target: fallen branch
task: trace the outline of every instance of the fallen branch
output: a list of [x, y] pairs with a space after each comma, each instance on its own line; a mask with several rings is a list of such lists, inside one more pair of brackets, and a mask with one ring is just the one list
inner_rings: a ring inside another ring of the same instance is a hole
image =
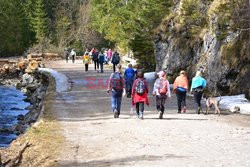
[[5, 162], [0, 165], [2, 165], [7, 167], [8, 166], [12, 167], [13, 166], [17, 166], [19, 164], [22, 157], [22, 155], [26, 148], [27, 148], [32, 145], [29, 143], [27, 143], [25, 144], [24, 145], [21, 149], [16, 156], [16, 157], [13, 158], [8, 160]]

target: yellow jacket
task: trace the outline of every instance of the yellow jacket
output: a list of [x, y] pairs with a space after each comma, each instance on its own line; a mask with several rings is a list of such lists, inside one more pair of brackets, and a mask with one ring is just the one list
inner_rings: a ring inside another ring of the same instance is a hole
[[86, 64], [90, 64], [90, 56], [85, 54], [83, 57], [83, 63]]

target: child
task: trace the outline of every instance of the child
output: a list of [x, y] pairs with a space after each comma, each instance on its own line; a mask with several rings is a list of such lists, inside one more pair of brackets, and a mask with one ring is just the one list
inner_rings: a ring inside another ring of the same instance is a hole
[[88, 69], [88, 66], [90, 62], [90, 57], [88, 52], [87, 51], [83, 57], [83, 62], [85, 65], [85, 70], [87, 73]]
[[148, 87], [142, 71], [139, 71], [137, 75], [138, 77], [139, 78], [135, 80], [133, 84], [132, 91], [132, 104], [137, 106], [136, 107], [137, 118], [142, 119], [143, 119], [144, 105], [145, 102], [148, 106], [149, 105], [149, 101], [147, 96], [148, 92]]

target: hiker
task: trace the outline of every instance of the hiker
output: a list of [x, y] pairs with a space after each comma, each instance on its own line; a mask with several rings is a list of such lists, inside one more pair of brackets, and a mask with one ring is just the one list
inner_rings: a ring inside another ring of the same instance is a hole
[[103, 50], [99, 53], [98, 57], [98, 61], [100, 68], [101, 71], [99, 72], [103, 73], [103, 66], [105, 59], [104, 51]]
[[104, 51], [105, 60], [104, 58], [104, 62], [107, 66], [108, 62], [108, 59], [107, 50]]
[[111, 59], [112, 57], [112, 50], [110, 48], [107, 52], [108, 63]]
[[147, 96], [148, 92], [148, 87], [146, 81], [146, 79], [144, 77], [143, 71], [138, 71], [138, 79], [135, 80], [133, 84], [132, 91], [132, 104], [133, 106], [136, 105], [136, 110], [137, 118], [142, 119], [143, 119], [144, 108], [144, 104], [145, 102], [148, 106], [149, 105], [149, 101]]
[[66, 61], [67, 64], [68, 62], [69, 56], [69, 52], [67, 48], [65, 48], [64, 54]]
[[113, 65], [113, 72], [117, 71], [116, 70], [116, 65], [120, 63], [120, 57], [118, 52], [116, 50], [113, 54], [111, 62]]
[[114, 118], [119, 118], [120, 113], [121, 109], [121, 106], [122, 96], [125, 96], [125, 90], [124, 85], [125, 87], [124, 81], [122, 75], [122, 67], [119, 63], [117, 66], [117, 70], [116, 72], [111, 74], [109, 81], [107, 92], [108, 95], [111, 91], [112, 93], [111, 100], [111, 104], [112, 110], [114, 114]]
[[194, 100], [196, 108], [197, 113], [200, 114], [201, 110], [202, 112], [201, 104], [201, 100], [203, 93], [204, 90], [206, 86], [206, 80], [202, 77], [202, 73], [199, 71], [197, 71], [195, 76], [192, 80], [191, 88], [190, 92], [194, 94]]
[[127, 98], [131, 98], [132, 88], [135, 77], [135, 71], [132, 67], [132, 64], [128, 64], [128, 67], [125, 71], [124, 75], [126, 87], [126, 90]]
[[181, 72], [180, 70], [180, 74], [175, 80], [173, 86], [173, 91], [176, 92], [178, 107], [178, 113], [186, 113], [186, 95], [188, 88], [188, 80], [186, 76], [186, 73], [183, 69]]
[[94, 63], [95, 72], [97, 70], [99, 70], [99, 64], [98, 57], [99, 53], [96, 49], [93, 54], [93, 59], [92, 59]]
[[159, 76], [159, 78], [155, 81], [154, 86], [153, 92], [153, 96], [156, 96], [156, 107], [159, 114], [159, 119], [163, 119], [164, 109], [165, 111], [165, 105], [166, 99], [171, 97], [171, 92], [169, 82], [167, 79], [167, 75], [165, 71], [159, 71], [161, 72], [157, 73]]
[[76, 55], [75, 49], [72, 49], [70, 54], [72, 59], [72, 63], [75, 63]]
[[85, 52], [84, 56], [83, 57], [83, 62], [85, 65], [85, 71], [87, 72], [88, 71], [88, 67], [90, 63], [90, 57], [88, 52]]

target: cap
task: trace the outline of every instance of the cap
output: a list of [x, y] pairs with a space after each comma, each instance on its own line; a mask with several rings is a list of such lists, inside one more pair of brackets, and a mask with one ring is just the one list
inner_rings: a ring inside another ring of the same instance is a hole
[[157, 73], [159, 76], [160, 77], [162, 77], [167, 74], [163, 71], [161, 71]]

